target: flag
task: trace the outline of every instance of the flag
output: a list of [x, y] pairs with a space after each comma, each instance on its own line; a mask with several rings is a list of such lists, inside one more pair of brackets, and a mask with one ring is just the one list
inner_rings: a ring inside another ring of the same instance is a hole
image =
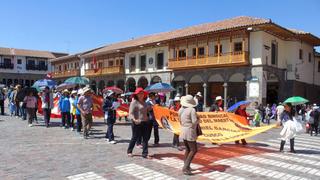
[[93, 65], [94, 73], [97, 73], [99, 69], [98, 68], [97, 63], [96, 54], [94, 54], [93, 57]]

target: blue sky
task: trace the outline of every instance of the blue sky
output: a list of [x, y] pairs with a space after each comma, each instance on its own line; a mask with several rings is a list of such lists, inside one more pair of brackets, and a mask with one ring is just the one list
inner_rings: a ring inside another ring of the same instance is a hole
[[264, 1], [260, 0], [224, 0], [220, 1], [206, 0], [163, 0], [157, 1], [143, 0], [42, 0], [2, 0], [0, 3], [1, 11], [0, 20], [0, 47], [9, 47], [44, 50], [73, 53], [79, 52], [114, 42], [126, 40], [143, 35], [172, 30], [202, 23], [211, 22], [242, 15], [267, 18], [271, 18], [276, 23], [285, 27], [299, 29], [310, 32], [320, 38], [320, 1], [316, 0], [268, 0]]

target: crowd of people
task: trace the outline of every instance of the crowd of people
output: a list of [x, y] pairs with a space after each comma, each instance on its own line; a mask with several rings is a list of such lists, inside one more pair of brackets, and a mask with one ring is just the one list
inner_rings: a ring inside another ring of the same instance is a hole
[[[197, 137], [202, 134], [198, 118], [196, 112], [206, 111], [203, 106], [202, 96], [201, 92], [196, 93], [195, 96], [190, 95], [182, 96], [178, 94], [173, 98], [167, 101], [167, 96], [163, 93], [149, 93], [139, 86], [131, 96], [122, 95], [110, 90], [103, 92], [103, 103], [102, 108], [104, 112], [104, 118], [107, 126], [105, 138], [109, 144], [117, 144], [113, 130], [117, 117], [116, 109], [122, 104], [129, 104], [129, 109], [128, 116], [125, 117], [125, 121], [131, 122], [132, 137], [127, 149], [127, 153], [128, 157], [132, 157], [133, 150], [135, 146], [142, 149], [142, 157], [148, 159], [153, 158], [149, 155], [148, 148], [148, 143], [151, 137], [153, 130], [154, 140], [154, 146], [158, 146], [160, 141], [159, 130], [159, 126], [154, 116], [153, 109], [153, 105], [165, 106], [174, 111], [178, 112], [181, 126], [181, 135], [173, 134], [172, 147], [182, 152], [179, 139], [182, 138], [185, 149], [185, 158], [184, 165], [182, 170], [185, 175], [192, 175], [190, 164], [197, 152]], [[28, 120], [28, 126], [32, 128], [34, 120], [37, 124], [37, 114], [39, 103], [41, 103], [41, 108], [44, 118], [45, 127], [49, 128], [51, 124], [50, 119], [51, 115], [51, 111], [54, 107], [54, 98], [59, 97], [58, 107], [61, 112], [61, 127], [81, 134], [85, 140], [90, 136], [91, 128], [93, 124], [93, 118], [92, 114], [93, 108], [92, 90], [88, 87], [59, 91], [54, 93], [49, 87], [45, 87], [40, 93], [31, 88], [23, 90], [19, 84], [15, 88], [9, 87], [6, 93], [1, 89], [0, 97], [1, 115], [4, 115], [4, 100], [8, 99], [10, 115], [19, 117], [23, 120]], [[235, 114], [244, 117], [247, 121], [246, 125], [250, 125], [258, 127], [263, 123], [270, 124], [270, 120], [275, 120], [278, 124], [283, 126], [281, 133], [280, 152], [283, 152], [285, 141], [290, 140], [290, 152], [295, 153], [294, 146], [294, 138], [297, 134], [296, 130], [294, 126], [294, 122], [298, 113], [303, 121], [307, 121], [310, 125], [310, 134], [312, 137], [314, 131], [316, 136], [318, 134], [319, 118], [319, 107], [314, 104], [313, 106], [293, 106], [289, 103], [279, 103], [279, 105], [274, 104], [264, 107], [255, 103], [251, 123], [249, 120], [249, 115], [246, 110], [247, 106], [246, 104], [241, 105], [235, 110]], [[208, 112], [220, 112], [224, 111], [223, 105], [225, 100], [218, 95]], [[246, 139], [240, 139], [243, 145], [247, 144]], [[239, 144], [240, 140], [234, 143]]]

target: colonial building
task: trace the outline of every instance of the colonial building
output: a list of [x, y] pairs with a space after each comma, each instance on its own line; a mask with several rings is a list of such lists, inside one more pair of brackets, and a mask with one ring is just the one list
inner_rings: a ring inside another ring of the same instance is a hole
[[39, 79], [43, 79], [47, 73], [51, 72], [51, 63], [47, 60], [53, 59], [67, 54], [61, 53], [57, 53], [45, 51], [30, 50], [10, 48], [0, 48], [0, 79], [1, 83], [8, 85], [12, 85], [19, 84], [23, 86], [31, 86], [35, 81]]
[[320, 90], [318, 64], [319, 54], [315, 53], [314, 47], [320, 45], [320, 39], [312, 34], [296, 30], [288, 29], [277, 24], [268, 19], [241, 16], [221, 21], [194, 26], [167, 32], [150, 35], [109, 45], [87, 53], [83, 53], [80, 58], [84, 65], [84, 75], [91, 79], [92, 86], [100, 89], [106, 86], [116, 85], [128, 91], [133, 91], [137, 85], [144, 87], [156, 82], [165, 82], [170, 83], [182, 94], [195, 94], [199, 91], [203, 93], [205, 106], [210, 105], [215, 97], [219, 95], [228, 100], [252, 99], [261, 103], [273, 103], [281, 101], [292, 95], [300, 95], [312, 101], [320, 101]]

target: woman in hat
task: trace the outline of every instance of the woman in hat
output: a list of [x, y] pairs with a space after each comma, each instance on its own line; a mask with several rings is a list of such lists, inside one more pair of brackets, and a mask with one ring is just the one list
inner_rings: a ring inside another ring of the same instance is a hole
[[284, 106], [285, 109], [280, 116], [281, 123], [283, 126], [283, 128], [281, 132], [280, 131], [281, 139], [280, 148], [280, 152], [283, 152], [284, 146], [287, 140], [290, 140], [290, 152], [292, 153], [296, 153], [296, 151], [294, 149], [294, 139], [297, 133], [295, 125], [293, 119], [295, 115], [295, 113], [292, 107], [292, 104], [290, 103], [285, 103]]
[[59, 104], [59, 108], [61, 112], [62, 120], [62, 127], [64, 127], [66, 129], [70, 127], [70, 118], [71, 120], [70, 114], [70, 110], [71, 108], [69, 98], [69, 92], [66, 88], [63, 92], [61, 98], [60, 96]]
[[133, 157], [132, 152], [138, 138], [141, 133], [142, 137], [142, 144], [143, 146], [142, 157], [150, 159], [151, 158], [148, 154], [148, 138], [149, 140], [148, 133], [148, 114], [147, 116], [148, 110], [148, 106], [146, 102], [145, 101], [148, 94], [147, 92], [142, 89], [144, 88], [138, 87], [133, 94], [133, 99], [130, 105], [129, 110], [129, 117], [132, 121], [132, 137], [128, 147], [127, 152], [128, 157]]
[[[248, 116], [248, 115], [246, 111], [246, 106], [248, 105], [242, 104], [244, 105], [240, 105], [235, 112], [235, 114], [236, 114], [245, 118], [246, 120], [246, 124], [244, 125], [249, 125], [248, 118], [247, 120]], [[247, 143], [245, 139], [241, 139], [242, 144], [244, 145], [248, 144]], [[239, 144], [239, 140], [238, 140], [234, 142], [236, 143], [234, 144]]]
[[83, 135], [84, 139], [87, 139], [89, 136], [89, 132], [92, 126], [93, 120], [92, 116], [93, 106], [92, 92], [91, 88], [87, 87], [86, 86], [83, 90], [83, 95], [81, 95], [78, 101], [77, 106], [79, 109], [81, 113], [81, 117], [83, 129]]
[[103, 105], [103, 110], [105, 114], [105, 119], [107, 123], [107, 128], [106, 137], [107, 141], [111, 144], [115, 144], [116, 142], [114, 139], [113, 127], [116, 121], [116, 111], [113, 106], [114, 102], [116, 102], [115, 95], [116, 94], [112, 91], [110, 91], [106, 94]]
[[74, 129], [74, 121], [76, 117], [76, 107], [75, 102], [74, 104], [77, 95], [77, 91], [75, 90], [74, 89], [71, 93], [70, 100], [69, 98], [71, 108], [70, 109], [71, 122], [70, 125], [71, 131], [75, 130]]
[[194, 100], [195, 100], [197, 104], [196, 108], [197, 112], [203, 112], [203, 107], [202, 96], [201, 92], [199, 92], [195, 95]]
[[[181, 97], [177, 96], [174, 99], [174, 105], [169, 109], [177, 112], [178, 112], [181, 107], [180, 98]], [[179, 151], [183, 151], [182, 150], [179, 146], [180, 142], [179, 141], [179, 136], [178, 134], [174, 134], [173, 136], [173, 140], [172, 147], [178, 149]]]
[[197, 116], [195, 108], [197, 105], [192, 95], [186, 95], [181, 98], [181, 103], [182, 107], [180, 109], [178, 113], [180, 118], [181, 128], [181, 132], [180, 136], [181, 136], [184, 142], [185, 148], [186, 146], [184, 161], [184, 165], [182, 170], [184, 174], [188, 175], [192, 175], [190, 165], [194, 157], [197, 152], [197, 144], [196, 140], [198, 136], [197, 131], [197, 127], [199, 123], [199, 120]]
[[77, 96], [75, 98], [73, 105], [74, 105], [76, 110], [75, 114], [77, 122], [76, 127], [77, 125], [77, 133], [79, 133], [80, 134], [82, 126], [81, 114], [80, 110], [77, 105], [78, 103], [78, 101], [80, 97], [83, 93], [83, 90], [81, 89], [80, 88], [77, 92]]

